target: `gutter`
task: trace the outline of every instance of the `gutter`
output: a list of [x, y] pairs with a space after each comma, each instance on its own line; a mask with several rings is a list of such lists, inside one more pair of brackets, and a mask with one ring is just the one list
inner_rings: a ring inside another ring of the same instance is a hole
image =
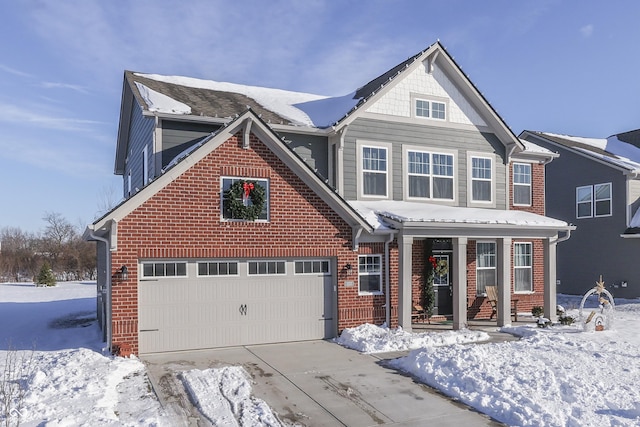
[[106, 249], [106, 290], [101, 290], [106, 301], [106, 313], [103, 313], [105, 321], [106, 337], [106, 343], [110, 354], [112, 350], [111, 346], [112, 342], [112, 318], [111, 295], [112, 288], [111, 275], [111, 251], [109, 239], [96, 235], [93, 229], [87, 228], [85, 233], [86, 235], [88, 231], [88, 235], [91, 239], [105, 243]]

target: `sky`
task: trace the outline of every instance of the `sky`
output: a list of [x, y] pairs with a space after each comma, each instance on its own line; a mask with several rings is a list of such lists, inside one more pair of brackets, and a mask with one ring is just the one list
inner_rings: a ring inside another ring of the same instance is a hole
[[640, 39], [640, 2], [629, 0], [605, 2], [593, 0], [482, 1], [442, 0], [269, 0], [191, 0], [185, 3], [166, 0], [109, 1], [85, 0], [1, 2], [0, 51], [0, 229], [11, 227], [34, 233], [44, 229], [46, 213], [57, 213], [82, 230], [122, 198], [122, 177], [114, 175], [115, 150], [124, 70], [185, 76], [333, 96], [345, 95], [439, 40], [516, 135], [524, 129], [598, 138], [639, 128], [638, 101], [640, 91], [638, 43]]

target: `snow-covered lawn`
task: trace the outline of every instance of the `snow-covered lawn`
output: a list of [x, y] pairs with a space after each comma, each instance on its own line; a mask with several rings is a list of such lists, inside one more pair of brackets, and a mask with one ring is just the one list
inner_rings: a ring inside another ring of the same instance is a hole
[[[408, 356], [390, 361], [394, 367], [506, 424], [516, 426], [640, 426], [640, 336], [638, 329], [640, 318], [640, 300], [618, 301], [611, 330], [584, 332], [582, 325], [558, 326], [542, 329], [533, 324], [502, 329], [523, 337], [518, 341], [472, 345], [426, 346], [411, 351]], [[363, 352], [373, 352], [416, 347], [415, 343], [407, 339], [407, 334], [367, 325], [344, 332], [337, 342]], [[559, 296], [559, 301], [567, 310], [567, 314], [577, 317], [580, 297]], [[414, 340], [424, 342], [424, 338], [417, 333]], [[358, 339], [346, 338], [357, 335]]]
[[[367, 353], [414, 349], [407, 356], [390, 362], [396, 367], [451, 396], [509, 425], [526, 426], [640, 426], [640, 335], [637, 330], [640, 319], [640, 301], [617, 301], [615, 320], [612, 329], [599, 332], [584, 332], [580, 325], [541, 329], [532, 324], [503, 330], [523, 336], [522, 340], [499, 343], [483, 343], [489, 336], [481, 331], [452, 331], [411, 334], [402, 330], [366, 325], [347, 330], [336, 340], [339, 344]], [[145, 365], [136, 358], [118, 358], [105, 353], [95, 318], [95, 283], [61, 283], [52, 288], [37, 288], [30, 284], [0, 284], [0, 395], [9, 383], [25, 394], [12, 400], [8, 413], [9, 426], [19, 421], [23, 426], [176, 425], [175, 414], [167, 413], [156, 399], [146, 375]], [[216, 369], [192, 370], [180, 374], [185, 388], [204, 416], [215, 425], [266, 426], [283, 425], [265, 402], [251, 396], [251, 378], [240, 366]], [[576, 315], [580, 299], [562, 296], [560, 303], [569, 309], [568, 314]], [[7, 415], [0, 411], [0, 424], [7, 424]]]

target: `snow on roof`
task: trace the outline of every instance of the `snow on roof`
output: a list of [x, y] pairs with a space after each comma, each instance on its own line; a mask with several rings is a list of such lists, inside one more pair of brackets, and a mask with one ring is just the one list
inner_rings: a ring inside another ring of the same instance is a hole
[[187, 105], [165, 95], [153, 90], [138, 82], [135, 82], [140, 94], [148, 106], [149, 111], [176, 114], [191, 114], [191, 108]]
[[543, 132], [543, 134], [559, 138], [570, 140], [579, 143], [595, 147], [605, 151], [607, 144], [607, 139], [601, 138], [589, 138], [558, 134], [546, 132]]
[[522, 139], [518, 140], [523, 144], [525, 148], [524, 152], [527, 153], [536, 153], [543, 154], [552, 155], [556, 154], [554, 152], [543, 147], [526, 140]]
[[[351, 106], [343, 100], [349, 96], [334, 98], [313, 94], [276, 89], [199, 79], [188, 77], [135, 73], [135, 75], [162, 82], [196, 88], [225, 92], [238, 93], [253, 99], [267, 109], [287, 118], [297, 124], [306, 126], [325, 127], [343, 116], [358, 101], [353, 99]], [[337, 119], [327, 123], [326, 120], [330, 120], [336, 116]]]
[[384, 200], [386, 201], [353, 201], [349, 202], [375, 229], [379, 229], [382, 222], [379, 217], [386, 218], [404, 223], [409, 222], [439, 223], [460, 224], [531, 226], [559, 228], [564, 228], [568, 226], [566, 222], [533, 213], [520, 211], [447, 206], [427, 203]]

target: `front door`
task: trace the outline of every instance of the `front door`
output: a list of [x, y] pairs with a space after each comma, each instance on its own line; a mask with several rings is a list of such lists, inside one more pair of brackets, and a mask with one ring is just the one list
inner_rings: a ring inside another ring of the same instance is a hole
[[433, 285], [434, 286], [435, 302], [433, 314], [449, 316], [453, 314], [453, 309], [452, 286], [450, 279], [450, 269], [449, 271], [451, 256], [449, 253], [434, 253], [433, 255], [439, 263], [443, 259], [448, 267], [446, 273], [441, 276], [435, 275]]

